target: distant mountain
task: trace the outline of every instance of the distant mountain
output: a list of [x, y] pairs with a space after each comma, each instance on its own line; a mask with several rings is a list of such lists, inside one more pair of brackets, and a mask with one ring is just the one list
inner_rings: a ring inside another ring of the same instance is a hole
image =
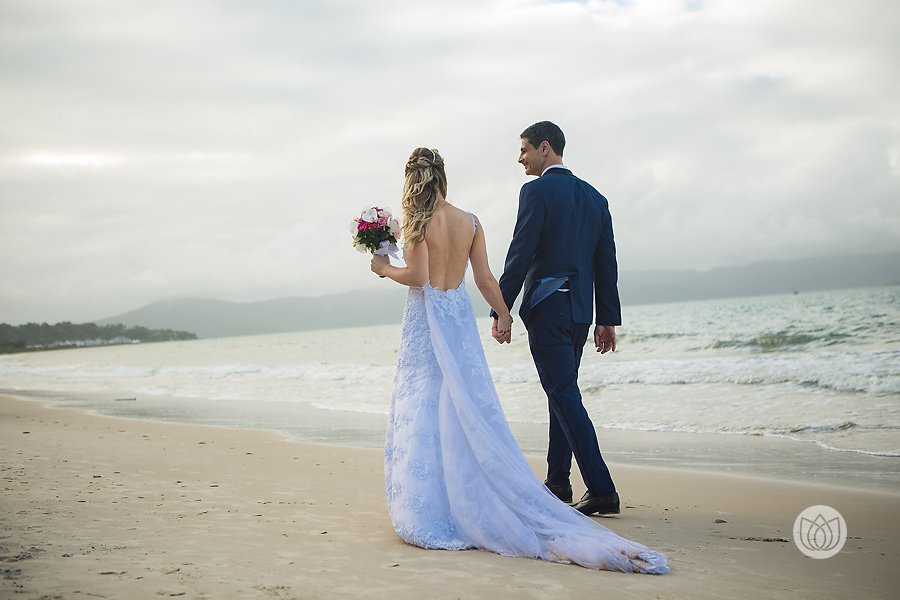
[[737, 267], [722, 267], [703, 272], [691, 270], [654, 270], [621, 272], [619, 282], [620, 297], [623, 304], [634, 305], [735, 297], [740, 297], [863, 287], [897, 284], [900, 280], [900, 252], [828, 257], [783, 261], [765, 261]]
[[117, 323], [128, 325], [140, 324], [146, 327], [161, 327], [161, 323], [178, 323], [167, 327], [192, 331], [202, 338], [237, 336], [396, 323], [401, 321], [406, 297], [406, 290], [397, 285], [387, 290], [368, 290], [315, 297], [288, 297], [265, 301], [243, 303], [209, 299], [187, 298], [163, 300], [123, 314], [97, 321], [99, 325]]
[[[201, 337], [223, 337], [394, 323], [401, 321], [407, 288], [393, 286], [382, 290], [368, 290], [313, 297], [289, 297], [266, 301], [242, 303], [208, 299], [185, 298], [160, 301], [127, 313], [97, 321], [97, 325], [116, 324], [190, 331]], [[759, 262], [739, 267], [722, 267], [703, 272], [688, 270], [656, 270], [624, 272], [620, 274], [619, 290], [623, 305], [632, 305], [760, 295], [886, 285], [900, 283], [900, 252], [784, 261]], [[471, 289], [476, 316], [487, 316], [489, 309], [473, 284]]]

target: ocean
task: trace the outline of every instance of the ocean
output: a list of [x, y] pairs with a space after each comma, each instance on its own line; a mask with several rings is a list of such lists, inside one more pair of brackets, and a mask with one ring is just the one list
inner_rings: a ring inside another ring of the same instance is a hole
[[[720, 450], [734, 443], [727, 436], [777, 438], [781, 454], [818, 452], [804, 460], [834, 463], [843, 471], [866, 470], [900, 492], [900, 286], [625, 307], [617, 352], [600, 356], [587, 346], [579, 378], [585, 403], [602, 437], [621, 439], [617, 432], [678, 433]], [[380, 445], [389, 408], [400, 324], [178, 342], [73, 349], [0, 356], [0, 392], [47, 399], [107, 414], [232, 426], [275, 428], [306, 441], [372, 446]], [[504, 410], [524, 449], [541, 453], [548, 418], [546, 401], [529, 354], [525, 330], [515, 324], [512, 344], [500, 346], [489, 337], [490, 320], [480, 320], [484, 347]], [[648, 454], [660, 438], [643, 435], [641, 445]], [[690, 447], [673, 464], [692, 467]]]

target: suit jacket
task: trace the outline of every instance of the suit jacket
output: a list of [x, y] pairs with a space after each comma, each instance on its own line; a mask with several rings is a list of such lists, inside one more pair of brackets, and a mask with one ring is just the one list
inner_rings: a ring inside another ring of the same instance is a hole
[[574, 323], [590, 324], [596, 307], [596, 323], [600, 325], [621, 325], [621, 311], [617, 287], [617, 266], [612, 224], [607, 199], [586, 182], [576, 177], [567, 169], [555, 167], [548, 170], [539, 178], [523, 185], [520, 192], [517, 222], [499, 283], [506, 305], [511, 308], [524, 285], [524, 294], [519, 314], [527, 327], [531, 309], [568, 279]]

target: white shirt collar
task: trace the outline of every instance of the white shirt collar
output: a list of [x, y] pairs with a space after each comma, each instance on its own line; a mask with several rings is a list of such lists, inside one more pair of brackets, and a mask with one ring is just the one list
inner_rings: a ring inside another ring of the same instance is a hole
[[568, 168], [562, 164], [553, 164], [555, 165], [551, 165], [544, 169], [544, 170], [541, 175], [542, 177], [549, 169], [556, 168], [560, 168], [568, 170]]

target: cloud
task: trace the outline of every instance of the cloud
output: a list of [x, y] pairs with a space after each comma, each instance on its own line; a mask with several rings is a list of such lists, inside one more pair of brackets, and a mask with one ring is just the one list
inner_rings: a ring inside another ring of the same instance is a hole
[[107, 167], [119, 164], [125, 161], [125, 157], [99, 154], [64, 154], [38, 153], [22, 157], [20, 160], [22, 163], [47, 167]]
[[293, 3], [8, 1], [0, 7], [0, 108], [7, 117], [0, 132], [0, 321], [99, 319], [165, 297], [193, 295], [240, 301], [385, 285], [351, 247], [345, 223], [366, 202], [397, 206], [405, 158], [419, 144], [439, 148], [447, 160], [451, 201], [478, 214], [487, 233], [492, 266], [499, 274], [514, 222], [518, 189], [527, 179], [515, 162], [519, 131], [536, 120], [554, 119], [567, 133], [566, 163], [611, 199], [621, 268], [702, 268], [767, 259], [899, 249], [900, 48], [891, 26], [900, 16], [896, 3], [874, 0], [827, 6], [807, 1], [738, 3], [715, 0], [681, 3], [658, 0], [563, 2], [504, 0], [439, 4], [347, 1]]

